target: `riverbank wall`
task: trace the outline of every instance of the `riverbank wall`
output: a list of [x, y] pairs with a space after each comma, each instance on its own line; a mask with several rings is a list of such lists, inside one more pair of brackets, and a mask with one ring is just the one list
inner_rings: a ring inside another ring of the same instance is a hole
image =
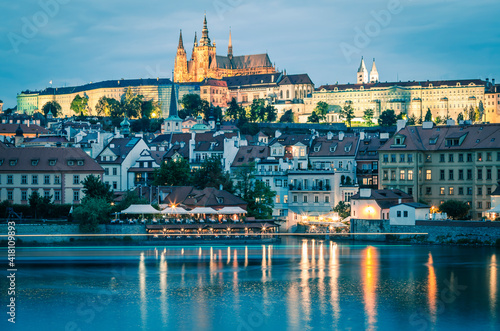
[[[489, 245], [500, 245], [500, 222], [462, 221], [416, 221], [416, 225], [391, 225], [389, 220], [373, 220], [351, 219], [351, 232], [353, 240], [383, 241], [394, 242], [420, 243], [439, 244], [466, 244]], [[360, 235], [355, 235], [355, 233], [360, 233]]]

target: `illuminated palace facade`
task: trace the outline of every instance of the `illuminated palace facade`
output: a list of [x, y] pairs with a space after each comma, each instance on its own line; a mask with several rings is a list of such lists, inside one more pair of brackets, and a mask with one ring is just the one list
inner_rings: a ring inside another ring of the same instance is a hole
[[221, 79], [225, 77], [248, 75], [276, 73], [276, 71], [267, 54], [244, 55], [240, 56], [233, 56], [231, 32], [229, 34], [229, 40], [227, 56], [221, 56], [216, 54], [216, 44], [211, 41], [208, 35], [207, 21], [205, 15], [202, 32], [202, 36], [198, 42], [195, 32], [193, 49], [191, 59], [188, 61], [182, 38], [182, 30], [180, 34], [174, 68], [174, 82], [178, 83], [189, 82], [200, 82], [207, 78]]
[[[304, 100], [306, 113], [311, 113], [318, 102], [322, 101], [332, 105], [342, 107], [348, 103], [352, 105], [356, 118], [362, 118], [365, 109], [373, 109], [375, 119], [386, 109], [393, 109], [397, 115], [401, 112], [417, 118], [424, 117], [429, 108], [434, 118], [439, 116], [443, 119], [449, 117], [456, 120], [459, 113], [463, 112], [464, 108], [478, 107], [480, 102], [485, 103], [485, 91], [490, 88], [491, 83], [479, 79], [434, 81], [380, 82], [378, 78], [378, 72], [374, 63], [372, 71], [368, 74], [363, 59], [357, 74], [356, 84], [345, 84], [325, 85], [321, 86], [314, 91], [311, 97]], [[334, 121], [339, 117], [329, 113], [330, 119], [327, 115], [327, 120]]]

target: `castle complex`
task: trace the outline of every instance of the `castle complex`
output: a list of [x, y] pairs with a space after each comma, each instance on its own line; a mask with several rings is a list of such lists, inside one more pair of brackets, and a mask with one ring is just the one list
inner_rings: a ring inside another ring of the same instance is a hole
[[233, 56], [232, 42], [230, 31], [227, 56], [221, 56], [216, 54], [216, 44], [212, 43], [208, 35], [207, 21], [205, 15], [202, 32], [202, 36], [198, 42], [195, 34], [193, 49], [191, 59], [188, 61], [182, 38], [182, 31], [181, 31], [175, 60], [174, 73], [174, 82], [178, 83], [189, 82], [200, 82], [207, 78], [221, 79], [225, 77], [260, 74], [267, 74], [276, 72], [267, 54]]

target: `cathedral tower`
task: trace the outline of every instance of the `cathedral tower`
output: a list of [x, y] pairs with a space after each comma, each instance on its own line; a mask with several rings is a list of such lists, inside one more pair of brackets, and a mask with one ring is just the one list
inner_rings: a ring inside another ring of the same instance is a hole
[[369, 82], [368, 72], [366, 67], [365, 64], [363, 57], [362, 57], [361, 61], [360, 66], [357, 73], [357, 84], [365, 84]]
[[232, 40], [231, 34], [231, 30], [229, 31], [229, 35], [228, 52], [228, 58], [231, 60], [233, 57]]
[[184, 81], [188, 78], [187, 57], [186, 52], [184, 48], [182, 36], [182, 29], [180, 32], [179, 41], [174, 67], [174, 82]]
[[370, 83], [375, 83], [379, 81], [379, 75], [376, 67], [375, 60], [376, 59], [373, 59], [373, 63], [372, 68], [370, 72]]

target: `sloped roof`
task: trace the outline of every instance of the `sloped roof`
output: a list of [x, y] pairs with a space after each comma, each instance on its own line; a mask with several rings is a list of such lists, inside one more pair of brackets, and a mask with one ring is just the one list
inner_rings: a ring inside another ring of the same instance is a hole
[[[0, 172], [64, 172], [87, 172], [104, 173], [103, 169], [99, 164], [80, 148], [60, 147], [22, 147], [18, 148], [12, 147], [10, 148], [3, 148], [0, 157]], [[50, 165], [50, 161], [55, 161], [55, 165]], [[73, 165], [69, 165], [67, 161], [73, 161]], [[83, 161], [83, 165], [78, 165], [78, 161]], [[13, 166], [10, 161], [14, 161]]]
[[[142, 138], [131, 137], [133, 138], [113, 138], [103, 150], [99, 154], [96, 158], [98, 163], [117, 164], [121, 164], [129, 153], [137, 144]], [[99, 156], [108, 148], [117, 156], [117, 159], [112, 161], [101, 161]]]
[[283, 85], [302, 84], [309, 84], [314, 85], [308, 74], [295, 74], [293, 75], [285, 75], [279, 83], [279, 85]]
[[280, 73], [274, 73], [270, 74], [264, 74], [246, 75], [240, 76], [224, 77], [223, 80], [226, 81], [228, 88], [236, 88], [248, 86], [254, 86], [258, 85], [261, 86], [276, 85], [282, 74]]
[[299, 142], [300, 142], [307, 146], [310, 146], [312, 138], [313, 137], [309, 134], [283, 134], [277, 138], [273, 138], [269, 143], [269, 146], [271, 146], [277, 142], [284, 146], [291, 146], [295, 145]]
[[244, 165], [255, 161], [256, 158], [260, 158], [262, 160], [269, 156], [269, 146], [241, 146], [238, 151], [231, 166], [236, 167]]
[[[423, 151], [452, 150], [459, 150], [498, 149], [500, 138], [500, 124], [479, 124], [475, 125], [434, 126], [432, 129], [423, 129], [422, 126], [408, 126], [399, 131], [398, 134], [406, 136], [404, 142], [405, 146], [393, 146], [395, 137], [393, 137], [379, 149], [382, 151], [398, 151], [407, 150], [412, 151], [416, 150]], [[466, 134], [466, 136], [461, 145], [451, 146], [446, 146], [446, 141], [447, 137], [458, 138]], [[435, 145], [430, 143], [431, 138], [437, 138]]]
[[[32, 124], [28, 126], [25, 124], [20, 124], [21, 129], [23, 130], [23, 134], [25, 135], [46, 134], [50, 131], [38, 125]], [[0, 123], [0, 135], [15, 135], [16, 131], [19, 126], [19, 124]]]
[[[334, 136], [333, 139], [328, 139], [325, 137], [319, 137], [313, 141], [312, 145], [309, 152], [309, 157], [326, 157], [330, 156], [334, 157], [347, 156], [355, 156], [358, 142], [360, 136], [345, 136], [341, 142], [338, 138], [338, 136]], [[331, 147], [336, 146], [332, 152]], [[318, 147], [320, 151], [315, 151]]]
[[[378, 200], [389, 200], [408, 199], [413, 200], [413, 197], [402, 190], [396, 189], [388, 190], [390, 189], [378, 190], [373, 190], [372, 188], [370, 197], [360, 197], [360, 192], [359, 192], [352, 196], [351, 200], [352, 199], [373, 200], [373, 199]], [[410, 201], [406, 201], [404, 202], [408, 202]]]
[[378, 151], [383, 144], [384, 144], [385, 140], [382, 140], [378, 137], [371, 137], [360, 141], [358, 148], [358, 151], [356, 156], [356, 160], [378, 160], [378, 155], [379, 155]]
[[[186, 206], [190, 208], [199, 207], [228, 206], [242, 206], [245, 210], [247, 204], [244, 200], [226, 191], [210, 187], [202, 190], [198, 190], [191, 186], [176, 186], [172, 187], [162, 187], [160, 195], [165, 194], [167, 195], [162, 199], [162, 203], [171, 205], [172, 204]], [[220, 204], [217, 198], [222, 198], [222, 202]]]
[[228, 56], [216, 56], [216, 64], [218, 68], [229, 69], [244, 69], [253, 68], [268, 67], [272, 67], [272, 64], [268, 55], [269, 54], [257, 54], [253, 55], [249, 55], [233, 56], [231, 60]]

